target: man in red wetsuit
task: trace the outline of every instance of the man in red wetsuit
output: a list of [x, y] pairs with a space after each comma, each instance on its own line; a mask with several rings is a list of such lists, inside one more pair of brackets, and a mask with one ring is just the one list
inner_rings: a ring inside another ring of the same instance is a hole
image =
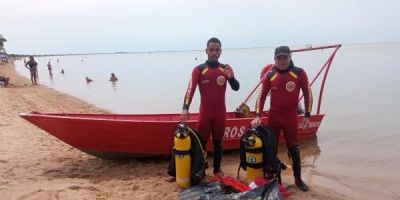
[[207, 147], [207, 142], [211, 134], [214, 148], [214, 157], [213, 161], [214, 169], [214, 174], [221, 172], [222, 148], [222, 142], [225, 130], [226, 120], [226, 113], [225, 98], [227, 81], [233, 90], [239, 90], [239, 83], [235, 78], [232, 68], [227, 64], [225, 65], [218, 62], [222, 50], [220, 40], [216, 38], [212, 38], [208, 40], [207, 45], [206, 52], [208, 56], [208, 60], [203, 64], [197, 66], [193, 69], [191, 77], [184, 101], [183, 110], [180, 118], [184, 121], [189, 120], [189, 107], [197, 86], [199, 87], [201, 99], [200, 103], [199, 116], [196, 129], [203, 137], [203, 146]]
[[302, 123], [306, 125], [308, 124], [312, 106], [312, 94], [310, 89], [306, 72], [302, 69], [294, 66], [291, 60], [290, 48], [286, 46], [282, 46], [275, 49], [275, 63], [270, 71], [263, 78], [262, 89], [256, 104], [256, 111], [257, 117], [251, 122], [253, 127], [257, 126], [261, 124], [261, 117], [267, 94], [270, 92], [270, 109], [268, 113], [268, 124], [274, 134], [277, 141], [278, 141], [281, 130], [283, 130], [288, 150], [288, 153], [292, 160], [295, 182], [296, 186], [304, 191], [308, 191], [308, 187], [303, 181], [301, 177], [301, 166], [300, 153], [298, 147], [298, 104], [300, 89], [301, 89], [304, 95], [305, 110], [305, 116]]

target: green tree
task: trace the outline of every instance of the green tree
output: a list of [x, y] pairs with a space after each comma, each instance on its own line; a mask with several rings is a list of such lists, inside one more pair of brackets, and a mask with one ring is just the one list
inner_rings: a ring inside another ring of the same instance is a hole
[[1, 50], [5, 51], [4, 46], [4, 42], [8, 42], [7, 41], [3, 36], [3, 35], [0, 34], [0, 52]]

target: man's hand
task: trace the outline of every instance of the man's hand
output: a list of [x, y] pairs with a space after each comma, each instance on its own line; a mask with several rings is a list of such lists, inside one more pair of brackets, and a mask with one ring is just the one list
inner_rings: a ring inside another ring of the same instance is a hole
[[255, 128], [259, 126], [259, 124], [260, 126], [262, 122], [261, 117], [257, 117], [251, 121], [251, 127]]
[[233, 78], [234, 77], [234, 73], [232, 69], [229, 64], [226, 64], [225, 73], [225, 74], [228, 78], [229, 79]]
[[183, 109], [181, 115], [181, 121], [186, 122], [188, 120], [190, 120], [190, 114], [188, 110], [187, 109]]
[[306, 128], [310, 122], [310, 118], [308, 117], [304, 117], [301, 123], [301, 127]]

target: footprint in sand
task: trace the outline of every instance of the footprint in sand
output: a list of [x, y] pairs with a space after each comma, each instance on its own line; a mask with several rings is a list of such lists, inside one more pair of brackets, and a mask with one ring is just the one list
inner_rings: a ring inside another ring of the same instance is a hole
[[51, 169], [49, 170], [48, 170], [43, 173], [42, 172], [42, 176], [47, 174], [54, 173], [59, 173], [60, 171], [61, 170]]
[[33, 198], [31, 197], [40, 193], [40, 192], [44, 192], [43, 191], [42, 189], [37, 189], [39, 190], [36, 190], [32, 192], [26, 194], [18, 197], [17, 200], [22, 200], [30, 198]]
[[78, 186], [74, 186], [76, 185], [72, 186], [69, 186], [68, 189], [73, 190], [78, 190], [82, 187]]
[[74, 185], [73, 186], [69, 186], [68, 189], [73, 190], [78, 190], [83, 189], [91, 191], [101, 191], [97, 188], [92, 186], [83, 187]]
[[70, 174], [66, 176], [69, 178], [75, 178], [80, 176], [80, 174]]

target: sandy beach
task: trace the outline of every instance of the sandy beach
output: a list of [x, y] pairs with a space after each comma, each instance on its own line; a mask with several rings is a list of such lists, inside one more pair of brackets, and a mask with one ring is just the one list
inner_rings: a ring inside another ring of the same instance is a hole
[[[107, 113], [108, 111], [94, 106], [74, 97], [59, 92], [41, 85], [33, 86], [29, 80], [17, 74], [12, 65], [0, 66], [0, 76], [10, 76], [10, 87], [6, 88], [0, 87], [0, 199], [86, 199], [176, 199], [178, 190], [173, 179], [166, 174], [167, 159], [134, 159], [115, 161], [100, 159], [86, 154], [71, 147], [19, 117], [19, 113], [32, 111], [49, 112], [94, 113]], [[305, 193], [293, 187], [292, 171], [288, 170], [284, 174], [283, 180], [285, 185], [289, 187], [289, 191], [293, 193], [289, 199], [350, 199], [330, 189], [320, 187], [306, 174], [313, 166], [304, 165], [303, 169], [305, 179], [312, 189]], [[230, 152], [225, 154], [222, 166], [225, 172], [230, 175], [235, 175], [238, 163], [238, 152]], [[209, 168], [207, 178], [211, 177], [212, 172]], [[308, 149], [303, 149], [306, 154]], [[213, 163], [211, 158], [208, 163]], [[244, 172], [240, 174], [244, 177]]]

